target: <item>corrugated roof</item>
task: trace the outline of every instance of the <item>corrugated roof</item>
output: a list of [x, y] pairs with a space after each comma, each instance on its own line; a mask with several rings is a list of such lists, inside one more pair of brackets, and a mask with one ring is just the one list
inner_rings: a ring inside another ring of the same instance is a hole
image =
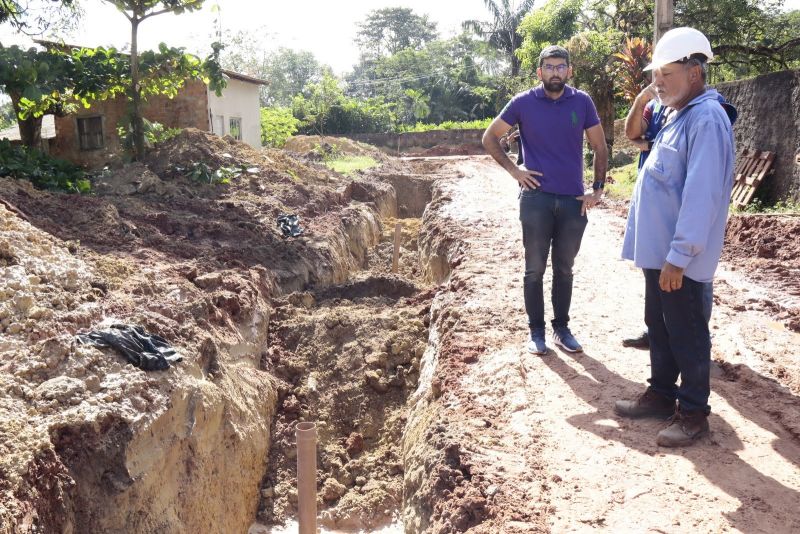
[[[44, 115], [42, 122], [41, 135], [42, 139], [52, 139], [56, 137], [55, 124], [53, 115]], [[0, 139], [8, 139], [12, 141], [20, 141], [21, 139], [19, 129], [17, 124], [14, 125], [1, 131], [0, 132]]]

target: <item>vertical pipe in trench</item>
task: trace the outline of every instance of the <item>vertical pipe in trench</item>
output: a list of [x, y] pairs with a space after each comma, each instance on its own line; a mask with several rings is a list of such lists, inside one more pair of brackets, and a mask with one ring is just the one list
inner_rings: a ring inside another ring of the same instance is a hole
[[397, 223], [395, 228], [394, 239], [394, 246], [392, 266], [392, 273], [397, 273], [399, 268], [399, 256], [401, 241], [402, 223]]
[[296, 425], [297, 459], [297, 486], [298, 500], [299, 534], [317, 534], [317, 503], [316, 480], [317, 463], [316, 454], [316, 443], [317, 439], [315, 422], [301, 422]]

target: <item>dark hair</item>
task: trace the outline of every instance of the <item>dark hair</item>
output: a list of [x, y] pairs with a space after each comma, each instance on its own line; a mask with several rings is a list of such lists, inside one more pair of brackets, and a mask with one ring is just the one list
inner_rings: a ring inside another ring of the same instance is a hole
[[545, 59], [552, 58], [561, 58], [565, 60], [568, 66], [569, 64], [569, 52], [563, 47], [556, 45], [552, 45], [543, 49], [539, 56], [539, 61], [538, 65], [540, 68], [543, 64]]

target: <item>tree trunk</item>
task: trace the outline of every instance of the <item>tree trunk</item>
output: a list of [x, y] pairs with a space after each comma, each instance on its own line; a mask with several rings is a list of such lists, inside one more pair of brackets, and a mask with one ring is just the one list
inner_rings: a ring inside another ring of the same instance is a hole
[[612, 82], [608, 80], [597, 85], [592, 91], [592, 96], [600, 118], [609, 152], [609, 161], [612, 155], [611, 151], [614, 141], [614, 124], [615, 120], [614, 97], [613, 86]]
[[513, 76], [517, 76], [519, 72], [520, 66], [520, 60], [519, 60], [514, 52], [512, 52], [510, 58], [511, 56], [511, 75]]
[[141, 113], [141, 93], [139, 81], [138, 47], [137, 38], [139, 19], [135, 12], [131, 22], [132, 27], [131, 46], [131, 83], [132, 115], [131, 119], [133, 132], [135, 154], [134, 159], [138, 161], [142, 161], [145, 155], [144, 122]]
[[520, 44], [517, 40], [516, 29], [512, 32], [510, 40], [511, 48], [510, 52], [511, 68], [511, 76], [517, 76], [521, 67], [521, 63], [519, 59], [516, 54], [516, 50], [519, 48]]
[[12, 101], [12, 105], [16, 115], [22, 144], [27, 147], [32, 148], [41, 149], [41, 136], [42, 116], [36, 117], [29, 117], [26, 119], [19, 119], [19, 111], [20, 113], [19, 103], [20, 95], [10, 95]]

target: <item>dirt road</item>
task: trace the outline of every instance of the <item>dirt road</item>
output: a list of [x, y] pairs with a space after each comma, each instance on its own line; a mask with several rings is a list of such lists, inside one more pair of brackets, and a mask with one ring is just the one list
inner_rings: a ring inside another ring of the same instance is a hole
[[[662, 449], [654, 442], [662, 422], [622, 420], [612, 413], [613, 400], [642, 392], [649, 373], [648, 352], [621, 347], [621, 338], [642, 330], [643, 276], [630, 263], [619, 260], [624, 220], [610, 210], [594, 209], [576, 264], [571, 327], [586, 351], [575, 356], [556, 350], [541, 358], [525, 353], [526, 325], [522, 299], [522, 252], [515, 187], [508, 176], [488, 159], [476, 157], [452, 164], [464, 177], [440, 184], [427, 219], [465, 243], [445, 291], [436, 298], [432, 310], [441, 310], [436, 324], [441, 340], [425, 400], [424, 383], [408, 427], [406, 454], [406, 493], [417, 492], [406, 504], [405, 530], [426, 529], [437, 533], [470, 528], [477, 532], [580, 532], [594, 530], [613, 532], [800, 532], [800, 367], [795, 353], [800, 337], [774, 318], [775, 288], [761, 287], [723, 263], [718, 277], [712, 325], [713, 345], [711, 434], [690, 448]], [[450, 452], [446, 463], [456, 470], [455, 481], [442, 490], [442, 472], [414, 458], [433, 458], [437, 446]], [[435, 500], [428, 516], [420, 519], [407, 512], [427, 498]], [[409, 442], [427, 428], [428, 444]]]

